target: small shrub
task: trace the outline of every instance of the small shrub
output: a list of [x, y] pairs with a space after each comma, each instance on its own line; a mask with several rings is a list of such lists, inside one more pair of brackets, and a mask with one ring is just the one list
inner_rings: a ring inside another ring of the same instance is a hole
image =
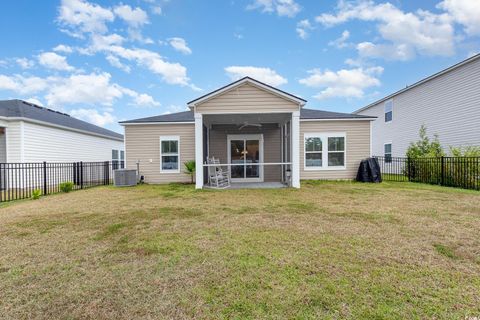
[[196, 165], [194, 160], [191, 160], [184, 162], [185, 169], [184, 173], [190, 175], [191, 179], [191, 182], [193, 185], [195, 172], [196, 168]]
[[407, 150], [406, 155], [409, 158], [415, 159], [420, 158], [435, 158], [445, 156], [445, 153], [439, 141], [439, 138], [437, 134], [434, 135], [434, 139], [430, 140], [427, 134], [427, 129], [425, 125], [421, 125], [419, 132], [419, 140], [411, 143]]
[[40, 189], [36, 189], [32, 191], [32, 199], [35, 200], [39, 199], [41, 195], [41, 191]]
[[73, 190], [74, 184], [73, 182], [69, 181], [68, 181], [60, 184], [59, 187], [62, 192], [67, 193]]

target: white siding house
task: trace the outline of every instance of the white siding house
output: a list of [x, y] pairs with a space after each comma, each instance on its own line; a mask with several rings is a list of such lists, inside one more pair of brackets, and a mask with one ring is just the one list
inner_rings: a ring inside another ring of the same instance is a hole
[[354, 113], [358, 114], [378, 117], [372, 124], [372, 154], [380, 156], [390, 152], [392, 156], [404, 156], [410, 143], [418, 140], [419, 129], [423, 123], [426, 127], [428, 135], [438, 134], [440, 142], [447, 152], [450, 146], [480, 146], [480, 55], [476, 55], [457, 64], [360, 109]]
[[19, 100], [0, 101], [0, 162], [14, 163], [49, 162], [77, 162], [82, 161], [87, 162], [123, 160], [124, 150], [123, 135], [105, 129], [58, 112]]

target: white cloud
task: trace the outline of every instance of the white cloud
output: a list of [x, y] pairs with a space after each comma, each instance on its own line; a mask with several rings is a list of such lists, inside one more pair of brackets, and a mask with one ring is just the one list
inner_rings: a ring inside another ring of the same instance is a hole
[[39, 99], [35, 97], [32, 97], [25, 100], [26, 101], [39, 106], [43, 106], [43, 104]]
[[175, 50], [187, 55], [191, 54], [193, 52], [192, 51], [188, 46], [185, 40], [185, 39], [178, 37], [175, 37], [168, 39], [169, 43]]
[[91, 36], [91, 44], [89, 48], [92, 52], [105, 50], [109, 48], [110, 46], [115, 45], [122, 45], [125, 40], [125, 38], [120, 35], [116, 34], [102, 35], [96, 34]]
[[250, 4], [247, 7], [248, 10], [252, 10], [259, 9], [263, 12], [273, 13], [274, 12], [279, 16], [283, 16], [292, 17], [296, 16], [301, 10], [301, 6], [293, 0], [255, 0]]
[[453, 18], [456, 22], [464, 26], [465, 32], [469, 35], [480, 35], [480, 3], [476, 0], [444, 0], [436, 6], [448, 12]]
[[330, 42], [329, 43], [330, 46], [334, 46], [340, 49], [349, 46], [349, 45], [346, 41], [348, 40], [350, 36], [350, 32], [348, 30], [344, 30], [341, 36], [335, 40]]
[[134, 9], [128, 5], [120, 5], [114, 8], [114, 13], [119, 17], [125, 21], [128, 25], [134, 28], [138, 28], [144, 25], [149, 23], [148, 15], [145, 11], [138, 7]]
[[237, 80], [244, 77], [248, 76], [257, 80], [268, 84], [274, 86], [279, 86], [287, 83], [288, 81], [287, 79], [279, 75], [276, 71], [269, 68], [248, 66], [230, 66], [225, 68], [228, 76], [233, 80]]
[[114, 100], [122, 97], [123, 95], [122, 87], [116, 84], [110, 83], [111, 76], [107, 73], [102, 73], [98, 74], [92, 73], [93, 74], [81, 75], [73, 75], [55, 83], [49, 88], [46, 98], [48, 105], [59, 105], [80, 103], [91, 104], [112, 105]]
[[303, 39], [307, 39], [309, 35], [309, 31], [313, 30], [314, 29], [312, 25], [308, 19], [306, 19], [298, 22], [296, 27], [296, 31], [299, 37]]
[[107, 60], [110, 64], [111, 65], [124, 71], [127, 73], [130, 73], [131, 71], [131, 70], [130, 66], [123, 64], [118, 57], [111, 55], [107, 55], [106, 58]]
[[147, 94], [138, 94], [134, 99], [134, 103], [136, 106], [145, 107], [149, 107], [160, 106], [161, 104], [157, 101], [155, 101], [153, 97]]
[[382, 74], [384, 68], [378, 67], [373, 67], [369, 68], [344, 69], [337, 71], [333, 71], [327, 70], [323, 72], [319, 69], [314, 69], [309, 71], [310, 75], [306, 78], [299, 80], [301, 84], [311, 87], [324, 89], [314, 96], [316, 99], [324, 99], [336, 97], [349, 98], [359, 98], [363, 97], [366, 89], [373, 87], [380, 86], [380, 81], [377, 77]]
[[42, 78], [33, 76], [29, 77], [24, 77], [20, 75], [7, 76], [5, 75], [0, 75], [0, 90], [6, 90], [15, 92], [24, 95], [28, 95], [36, 93], [43, 91], [47, 89], [49, 80]]
[[381, 49], [369, 50], [374, 53], [374, 57], [393, 58], [389, 55], [395, 48], [400, 49], [404, 52], [397, 53], [393, 56], [403, 57], [405, 52], [414, 52], [413, 56], [419, 54], [430, 56], [449, 56], [455, 53], [455, 46], [454, 28], [451, 23], [451, 17], [447, 14], [434, 14], [428, 11], [420, 10], [413, 12], [404, 12], [393, 5], [389, 3], [376, 4], [370, 0], [362, 0], [355, 2], [351, 2], [339, 1], [338, 10], [336, 14], [330, 14], [326, 13], [316, 17], [316, 21], [328, 27], [344, 23], [350, 20], [360, 20], [365, 21], [378, 22], [378, 30], [383, 39], [388, 42], [375, 45], [382, 45]]
[[98, 52], [102, 52], [106, 54], [108, 62], [116, 64], [114, 66], [124, 65], [119, 58], [135, 62], [139, 65], [146, 68], [152, 72], [161, 76], [164, 81], [170, 84], [176, 84], [184, 86], [190, 86], [194, 91], [196, 87], [190, 83], [190, 80], [187, 75], [187, 69], [179, 63], [169, 62], [159, 54], [151, 50], [136, 48], [133, 49], [127, 48], [121, 45], [126, 39], [117, 34], [112, 34], [110, 35], [93, 35], [91, 38], [91, 43], [89, 47], [79, 51], [80, 53], [91, 55]]
[[404, 61], [412, 59], [415, 55], [415, 51], [412, 47], [405, 44], [389, 45], [391, 44], [376, 44], [369, 42], [363, 42], [358, 44], [357, 44], [356, 48], [361, 58], [383, 58], [387, 60], [399, 60]]
[[185, 111], [187, 111], [187, 108], [184, 106], [175, 105], [171, 105], [167, 107], [166, 111], [161, 114], [168, 114], [180, 112]]
[[96, 4], [93, 4], [83, 0], [62, 0], [59, 10], [58, 20], [61, 25], [70, 28], [70, 34], [76, 36], [81, 37], [83, 33], [105, 33], [108, 29], [106, 25], [107, 22], [112, 22], [115, 16], [111, 10]]
[[98, 126], [104, 126], [116, 122], [116, 117], [110, 113], [106, 111], [100, 113], [95, 109], [85, 109], [81, 108], [79, 109], [75, 109], [70, 111], [70, 115], [72, 116], [94, 124]]
[[[84, 38], [87, 33], [90, 42], [86, 48], [75, 48], [76, 52], [86, 55], [93, 55], [99, 52], [104, 53], [108, 62], [112, 65], [127, 71], [131, 70], [131, 66], [127, 66], [122, 60], [132, 61], [156, 74], [160, 75], [165, 83], [188, 86], [195, 90], [199, 89], [191, 83], [187, 75], [187, 68], [179, 63], [171, 62], [156, 52], [145, 49], [124, 47], [125, 37], [116, 33], [108, 34], [107, 23], [113, 21], [116, 16], [128, 23], [128, 39], [138, 41], [144, 44], [150, 44], [154, 41], [141, 35], [140, 28], [149, 22], [148, 15], [139, 7], [134, 8], [128, 5], [120, 4], [112, 8], [102, 7], [84, 0], [62, 0], [57, 21], [64, 27], [67, 27], [69, 35]], [[182, 50], [186, 53], [192, 51], [185, 45], [178, 41], [174, 41], [177, 50]]]
[[35, 64], [36, 63], [32, 60], [25, 58], [18, 58], [15, 60], [18, 65], [23, 69], [28, 69], [32, 68]]
[[130, 39], [146, 44], [151, 44], [155, 42], [151, 38], [145, 37], [141, 34], [140, 28], [149, 23], [149, 19], [147, 13], [139, 7], [133, 8], [128, 5], [122, 5], [117, 6], [113, 9], [114, 13], [128, 24], [128, 34]]
[[72, 53], [73, 52], [73, 48], [67, 45], [60, 44], [53, 48], [52, 50], [56, 52], [68, 53]]
[[38, 60], [40, 64], [50, 69], [52, 69], [64, 71], [71, 71], [75, 70], [75, 68], [69, 65], [66, 59], [66, 57], [62, 56], [59, 55], [53, 52], [44, 52], [46, 53], [42, 53], [38, 56]]
[[119, 46], [110, 46], [103, 49], [108, 52], [124, 59], [131, 61], [136, 61], [138, 64], [147, 68], [152, 72], [162, 76], [162, 79], [169, 84], [177, 84], [186, 86], [190, 85], [189, 81], [190, 81], [186, 74], [187, 70], [184, 66], [178, 63], [173, 63], [165, 61], [158, 53], [144, 49], [130, 49]]
[[43, 93], [48, 106], [55, 107], [66, 105], [82, 104], [112, 106], [116, 100], [125, 97], [130, 97], [133, 105], [145, 107], [146, 106], [159, 106], [160, 104], [149, 95], [132, 90], [111, 82], [111, 75], [108, 73], [90, 73], [92, 74], [73, 75], [66, 77], [48, 77], [44, 78], [36, 77], [24, 77], [20, 75], [8, 76], [4, 75], [0, 75], [0, 90], [12, 91], [20, 95], [30, 95]]
[[157, 5], [158, 6], [154, 6], [150, 9], [152, 9], [152, 13], [156, 15], [161, 15], [162, 13], [162, 9], [161, 7]]

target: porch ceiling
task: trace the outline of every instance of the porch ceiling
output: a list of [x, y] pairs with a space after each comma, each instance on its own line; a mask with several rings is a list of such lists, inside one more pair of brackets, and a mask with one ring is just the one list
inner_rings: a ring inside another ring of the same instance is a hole
[[264, 114], [233, 114], [217, 115], [219, 114], [211, 115], [204, 115], [203, 118], [204, 124], [208, 127], [217, 124], [233, 124], [238, 125], [246, 123], [244, 122], [253, 123], [261, 123], [265, 124], [269, 123], [282, 124], [292, 119], [290, 113], [272, 113], [268, 114], [262, 113]]

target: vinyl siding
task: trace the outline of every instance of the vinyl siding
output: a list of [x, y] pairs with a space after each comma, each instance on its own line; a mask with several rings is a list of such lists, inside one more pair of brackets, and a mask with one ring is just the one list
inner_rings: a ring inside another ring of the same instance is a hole
[[120, 150], [124, 149], [123, 142], [82, 133], [26, 122], [24, 122], [23, 132], [24, 136], [24, 162], [40, 162], [44, 161], [51, 162], [68, 162], [83, 161], [87, 162], [102, 161], [111, 161], [112, 149]]
[[[139, 174], [144, 176], [146, 183], [157, 184], [175, 182], [190, 182], [190, 177], [183, 172], [183, 162], [190, 160], [195, 160], [195, 127], [193, 123], [191, 124], [153, 125], [139, 125], [125, 126], [126, 166], [130, 169], [137, 169], [136, 161], [139, 161]], [[180, 173], [160, 173], [160, 136], [180, 136]]]
[[3, 163], [7, 161], [6, 156], [6, 138], [5, 134], [0, 133], [0, 163]]
[[[370, 121], [311, 121], [305, 122], [300, 122], [300, 179], [354, 179], [355, 177], [361, 160], [369, 157], [370, 153]], [[335, 133], [333, 132], [346, 133], [346, 170], [304, 170], [304, 135], [308, 133]]]
[[7, 162], [17, 163], [22, 162], [22, 121], [11, 121], [13, 122], [8, 122], [8, 126], [6, 130], [7, 139], [6, 143], [7, 147]]
[[210, 113], [251, 113], [274, 112], [290, 112], [299, 110], [299, 105], [296, 103], [274, 94], [251, 84], [246, 83], [222, 94], [214, 97], [206, 101], [201, 103], [196, 106], [196, 112], [207, 114]]
[[[280, 128], [275, 125], [269, 125], [266, 129], [266, 125], [261, 128], [247, 127], [239, 131], [238, 126], [232, 125], [217, 125], [213, 129], [209, 131], [209, 155], [219, 159], [221, 163], [228, 163], [228, 156], [227, 135], [232, 134], [263, 134], [264, 144], [264, 162], [268, 163], [281, 162], [281, 133]], [[265, 166], [264, 171], [264, 181], [269, 182], [275, 181], [276, 182], [281, 181], [281, 170], [280, 166]]]
[[480, 146], [480, 59], [476, 59], [445, 74], [410, 89], [393, 97], [393, 121], [385, 124], [384, 117], [384, 102], [380, 103], [358, 113], [377, 117], [372, 126], [373, 140], [372, 149], [373, 155], [384, 155], [384, 143], [392, 143], [393, 156], [404, 156], [410, 143], [418, 140], [419, 129], [422, 124], [426, 125], [428, 134], [431, 138], [435, 134], [439, 135], [440, 142], [447, 152], [450, 146]]

